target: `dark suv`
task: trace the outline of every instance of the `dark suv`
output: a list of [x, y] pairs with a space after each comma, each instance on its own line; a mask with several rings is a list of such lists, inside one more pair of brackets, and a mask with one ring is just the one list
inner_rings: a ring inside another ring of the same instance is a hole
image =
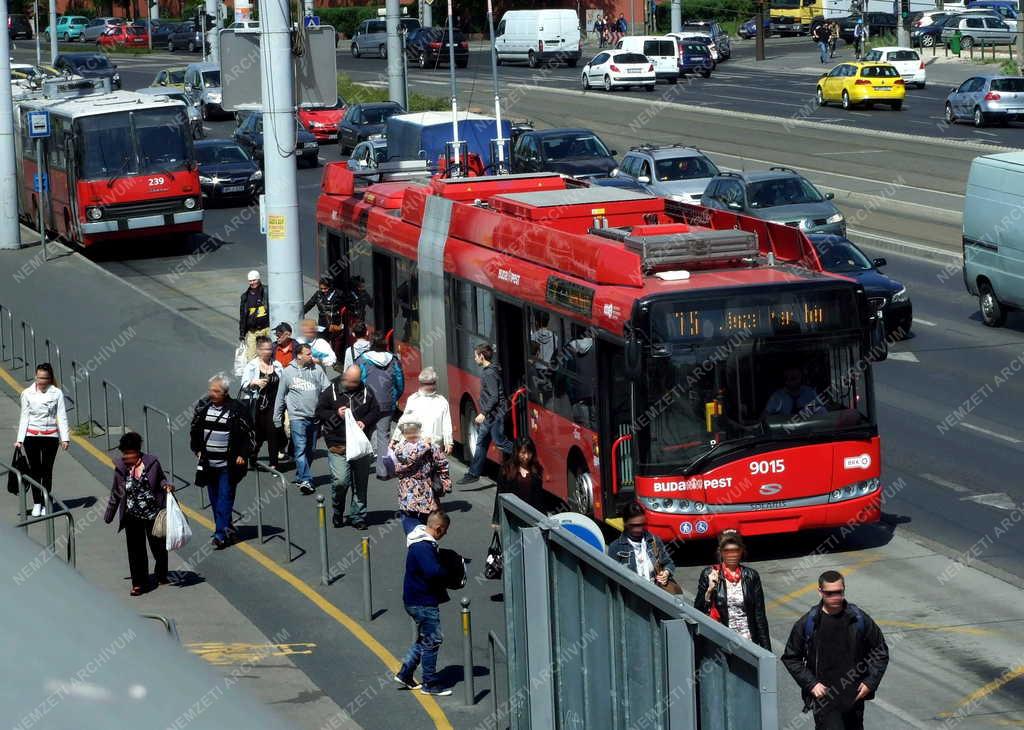
[[722, 60], [731, 58], [731, 44], [730, 37], [718, 21], [696, 20], [687, 22], [683, 25], [682, 32], [702, 32], [707, 34], [712, 40], [719, 53]]
[[8, 24], [9, 36], [11, 40], [24, 39], [33, 39], [33, 34], [32, 27], [27, 17], [22, 14], [10, 14], [8, 17]]

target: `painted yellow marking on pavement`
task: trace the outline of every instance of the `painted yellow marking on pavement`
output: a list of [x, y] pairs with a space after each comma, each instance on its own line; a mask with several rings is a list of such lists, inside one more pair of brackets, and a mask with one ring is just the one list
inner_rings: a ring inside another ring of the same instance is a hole
[[284, 643], [280, 644], [256, 643], [195, 642], [183, 645], [190, 651], [213, 665], [229, 665], [256, 664], [268, 657], [312, 654], [316, 644], [310, 643]]
[[[816, 579], [815, 581], [787, 594], [786, 594], [767, 603], [766, 609], [771, 609], [780, 606], [819, 589]], [[846, 577], [872, 564], [881, 560], [882, 556], [867, 556], [854, 565], [839, 569], [842, 574]]]
[[941, 713], [937, 716], [943, 718], [952, 717], [958, 714], [956, 710], [965, 706], [974, 704], [995, 692], [1010, 682], [1024, 675], [1024, 664], [1007, 670], [997, 678], [987, 683], [970, 694], [963, 699], [955, 706], [954, 710]]
[[[379, 659], [390, 672], [397, 672], [401, 664], [383, 645], [356, 621], [339, 609], [309, 585], [258, 549], [247, 543], [237, 543], [234, 547], [296, 590], [328, 616], [344, 627]], [[416, 692], [411, 694], [419, 702], [438, 730], [454, 730], [437, 701], [432, 697]], [[71, 439], [99, 462], [113, 470], [114, 463], [109, 456], [81, 436], [72, 434]], [[184, 504], [179, 505], [189, 519], [212, 532], [216, 526], [206, 517]], [[28, 384], [22, 384], [0, 366], [0, 378], [9, 384], [18, 396]]]

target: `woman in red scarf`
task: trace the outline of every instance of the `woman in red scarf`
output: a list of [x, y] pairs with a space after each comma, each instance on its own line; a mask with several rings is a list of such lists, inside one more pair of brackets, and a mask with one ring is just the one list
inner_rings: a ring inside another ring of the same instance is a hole
[[760, 577], [756, 570], [739, 563], [745, 552], [745, 546], [739, 531], [727, 530], [720, 534], [718, 542], [718, 563], [703, 570], [699, 578], [694, 606], [699, 610], [732, 629], [742, 636], [770, 651], [771, 647], [763, 590]]

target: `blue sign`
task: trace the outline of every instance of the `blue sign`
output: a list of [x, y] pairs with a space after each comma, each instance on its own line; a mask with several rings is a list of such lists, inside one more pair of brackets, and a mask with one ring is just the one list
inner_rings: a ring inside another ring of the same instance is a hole
[[48, 175], [44, 173], [42, 174], [36, 173], [33, 177], [33, 190], [37, 193], [43, 193], [48, 191]]
[[29, 129], [29, 137], [34, 139], [37, 138], [46, 138], [50, 136], [50, 119], [48, 111], [32, 111], [27, 113], [27, 121]]
[[320, 27], [320, 20], [319, 16], [312, 15], [310, 16], [306, 16], [304, 20], [304, 27]]

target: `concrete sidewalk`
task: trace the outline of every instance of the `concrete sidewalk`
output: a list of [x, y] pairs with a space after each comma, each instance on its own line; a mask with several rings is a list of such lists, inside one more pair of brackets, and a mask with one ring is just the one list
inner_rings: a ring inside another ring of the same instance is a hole
[[[74, 458], [77, 446], [70, 451], [58, 453], [54, 471], [54, 494], [72, 510], [76, 521], [77, 570], [90, 582], [109, 591], [140, 614], [160, 615], [174, 621], [183, 647], [238, 682], [236, 686], [272, 708], [292, 727], [312, 729], [326, 727], [354, 730], [361, 728], [293, 663], [290, 655], [315, 653], [318, 647], [312, 643], [297, 643], [285, 628], [270, 639], [175, 553], [169, 559], [171, 584], [131, 599], [125, 542], [114, 526], [102, 522], [110, 487], [96, 479]], [[0, 400], [0, 443], [14, 443], [19, 410], [11, 385], [5, 382]], [[7, 495], [0, 508], [2, 518], [11, 525], [17, 521], [18, 500]], [[42, 544], [46, 538], [44, 525], [31, 526], [29, 537]], [[57, 521], [58, 553], [63, 554], [64, 523]], [[193, 539], [204, 539], [200, 527]]]

